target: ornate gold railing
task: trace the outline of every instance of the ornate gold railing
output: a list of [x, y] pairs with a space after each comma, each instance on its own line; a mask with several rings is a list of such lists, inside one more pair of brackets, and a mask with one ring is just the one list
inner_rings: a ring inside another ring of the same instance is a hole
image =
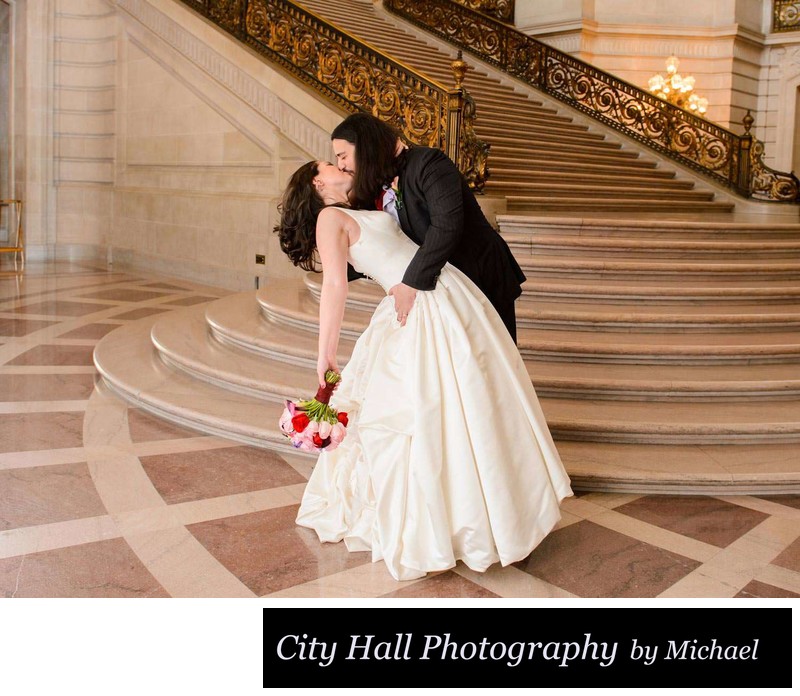
[[350, 112], [365, 111], [391, 123], [408, 142], [443, 149], [464, 173], [472, 188], [481, 191], [488, 173], [485, 162], [488, 146], [474, 136], [474, 108], [461, 82], [466, 65], [455, 76], [455, 88], [447, 88], [386, 55], [311, 12], [286, 0], [180, 0], [259, 53], [273, 61]]
[[774, 0], [773, 13], [773, 32], [800, 30], [800, 1], [796, 0]]
[[512, 24], [514, 23], [515, 5], [515, 0], [453, 0], [464, 6], [495, 18], [501, 21]]
[[505, 24], [449, 0], [383, 0], [387, 9], [437, 35], [573, 107], [746, 196], [769, 201], [800, 202], [800, 181], [791, 173], [778, 172], [763, 164], [763, 144], [750, 134], [753, 120], [748, 111], [744, 135], [739, 135], [666, 102], [641, 89], [530, 37]]

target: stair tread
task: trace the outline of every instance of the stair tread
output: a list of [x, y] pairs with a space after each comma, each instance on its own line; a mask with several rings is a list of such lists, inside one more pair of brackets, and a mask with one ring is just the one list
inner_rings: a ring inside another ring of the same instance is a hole
[[715, 427], [736, 429], [742, 432], [774, 429], [800, 432], [800, 400], [790, 400], [770, 402], [759, 402], [756, 409], [750, 402], [718, 402], [711, 408], [705, 402], [647, 402], [647, 409], [642, 408], [641, 402], [610, 401], [606, 400], [542, 398], [542, 406], [549, 424], [559, 422], [576, 424], [593, 422], [607, 429], [636, 430], [646, 428], [655, 432], [679, 427], [686, 432], [699, 431]]

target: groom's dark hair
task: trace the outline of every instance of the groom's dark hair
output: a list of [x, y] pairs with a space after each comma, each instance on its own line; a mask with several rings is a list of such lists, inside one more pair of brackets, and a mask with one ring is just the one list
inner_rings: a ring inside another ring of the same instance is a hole
[[375, 209], [375, 200], [384, 185], [389, 185], [397, 173], [397, 166], [395, 156], [398, 135], [394, 128], [387, 123], [369, 114], [362, 112], [350, 115], [332, 131], [331, 139], [342, 139], [354, 145], [356, 168], [350, 198], [355, 208]]

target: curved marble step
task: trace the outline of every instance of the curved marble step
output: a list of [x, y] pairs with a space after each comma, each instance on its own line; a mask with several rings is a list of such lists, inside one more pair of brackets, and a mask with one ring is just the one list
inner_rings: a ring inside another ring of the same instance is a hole
[[800, 280], [800, 263], [783, 260], [763, 260], [755, 263], [747, 259], [724, 261], [691, 261], [681, 260], [653, 261], [642, 259], [589, 259], [550, 255], [527, 255], [516, 253], [515, 257], [528, 278], [552, 275], [577, 278], [589, 276], [613, 279], [636, 277], [653, 278], [670, 278], [686, 280], [729, 279], [737, 280], [772, 279]]
[[733, 281], [693, 281], [689, 285], [686, 280], [669, 283], [664, 279], [659, 279], [656, 285], [646, 284], [646, 280], [634, 281], [606, 281], [602, 283], [581, 282], [572, 278], [553, 278], [530, 280], [522, 284], [523, 299], [533, 302], [543, 299], [554, 299], [571, 302], [621, 304], [645, 301], [652, 307], [662, 304], [673, 304], [685, 306], [690, 303], [701, 303], [712, 302], [716, 305], [733, 302], [738, 303], [752, 302], [760, 305], [793, 302], [800, 299], [800, 285], [795, 281], [764, 279], [750, 281], [747, 285], [737, 284]]
[[[647, 159], [630, 159], [620, 162], [604, 162], [595, 160], [591, 162], [555, 159], [551, 157], [543, 157], [529, 156], [524, 158], [516, 156], [512, 153], [498, 154], [492, 151], [491, 156], [492, 170], [528, 170], [534, 172], [543, 171], [572, 172], [580, 174], [582, 172], [604, 172], [612, 176], [616, 174], [633, 174], [645, 177], [657, 177], [670, 179], [676, 176], [675, 170], [658, 168], [658, 164], [655, 160]], [[558, 137], [558, 133], [554, 133], [554, 137]]]
[[114, 330], [96, 345], [94, 356], [95, 364], [106, 384], [116, 393], [133, 404], [171, 422], [206, 433], [223, 437], [255, 446], [299, 454], [278, 429], [278, 420], [284, 406], [219, 388], [173, 369], [160, 360], [150, 340], [150, 331], [155, 318], [149, 317]]
[[673, 202], [700, 203], [709, 202], [714, 199], [714, 193], [683, 186], [680, 181], [666, 180], [639, 185], [638, 182], [607, 180], [600, 183], [590, 183], [582, 178], [569, 182], [566, 177], [559, 177], [556, 181], [552, 179], [538, 180], [532, 178], [520, 179], [508, 179], [496, 173], [491, 179], [492, 189], [504, 191], [515, 198], [550, 196], [555, 199], [563, 199], [580, 201], [584, 196], [601, 196], [609, 202], [619, 199], [632, 200], [658, 198], [665, 203]]
[[[316, 334], [306, 331], [295, 331], [284, 325], [269, 322], [264, 316], [260, 306], [252, 292], [246, 292], [225, 297], [208, 305], [205, 311], [205, 317], [213, 337], [223, 343], [273, 359], [315, 368], [318, 354], [318, 343]], [[344, 365], [351, 354], [354, 341], [345, 337], [340, 338], [339, 353], [340, 366]]]
[[738, 255], [751, 259], [800, 258], [800, 238], [788, 240], [739, 241], [696, 240], [673, 240], [614, 237], [555, 235], [540, 234], [532, 235], [505, 233], [504, 238], [512, 250], [521, 254], [536, 254], [561, 255], [567, 253], [574, 258], [652, 258], [657, 254], [660, 259], [700, 259], [712, 261], [726, 261]]
[[[786, 493], [800, 491], [800, 477], [796, 446], [779, 444], [690, 446], [686, 445], [643, 445], [566, 441], [560, 440], [557, 446], [575, 487], [595, 490], [686, 493]], [[223, 390], [170, 368], [158, 358], [150, 339], [153, 325], [159, 318], [150, 317], [121, 327], [100, 340], [95, 352], [96, 365], [107, 384], [117, 393], [134, 404], [170, 421], [205, 432], [248, 444], [298, 454], [276, 428], [282, 405]]]
[[[731, 305], [720, 308], [702, 306], [677, 307], [663, 306], [624, 307], [618, 304], [595, 303], [590, 306], [572, 304], [550, 300], [536, 302], [520, 302], [517, 306], [517, 324], [520, 329], [617, 332], [637, 331], [650, 333], [671, 332], [769, 332], [800, 328], [800, 305], [771, 306], [766, 310], [755, 305]], [[321, 290], [320, 281], [306, 275], [305, 284], [308, 294], [291, 287], [267, 287], [258, 293], [258, 299], [267, 317], [274, 322], [313, 331], [317, 325], [318, 303]], [[385, 295], [366, 284], [350, 290], [354, 298], [352, 303], [348, 300], [345, 318], [350, 331], [362, 331], [369, 319], [368, 314]]]
[[[527, 362], [528, 372], [539, 395], [585, 399], [618, 399], [627, 401], [788, 399], [800, 396], [800, 375], [793, 365], [708, 366], [698, 367], [678, 365], [647, 366], [552, 362]], [[155, 322], [151, 334], [153, 343], [165, 362], [211, 384], [257, 397], [279, 401], [288, 395], [306, 393], [314, 384], [314, 337], [304, 337], [306, 356], [298, 355], [298, 338], [287, 335], [285, 345], [272, 349], [284, 351], [277, 357], [269, 357], [254, 351], [245, 351], [221, 344], [213, 338], [202, 307], [193, 307]], [[236, 312], [230, 298], [225, 298], [225, 313], [250, 317], [249, 322], [241, 321], [238, 332], [244, 341], [249, 332], [254, 344], [263, 329], [261, 316], [252, 312]], [[241, 293], [236, 303], [255, 305], [254, 293]], [[339, 365], [343, 368], [347, 358], [342, 354]]]
[[[554, 144], [552, 138], [549, 138], [538, 132], [529, 132], [525, 134], [515, 133], [499, 134], [500, 129], [495, 129], [495, 134], [491, 137], [492, 149], [507, 146], [522, 147], [526, 149], [538, 149], [543, 148], [548, 149]], [[586, 138], [583, 133], [578, 132], [571, 136], [564, 135], [559, 140], [559, 145], [573, 149], [577, 152], [605, 153], [621, 151], [623, 145], [618, 141], [612, 141], [605, 139], [596, 139]], [[513, 110], [504, 106], [504, 111], [509, 115], [513, 115]]]
[[754, 241], [800, 239], [800, 222], [778, 222], [762, 223], [712, 219], [634, 219], [598, 217], [589, 217], [511, 214], [501, 214], [496, 217], [502, 234], [513, 233], [535, 235], [582, 236], [641, 238], [661, 240], [697, 240], [702, 239], [722, 241], [741, 240]]
[[[652, 307], [665, 304], [673, 304], [683, 309], [703, 303], [713, 303], [717, 311], [728, 312], [727, 306], [734, 303], [742, 307], [762, 306], [766, 304], [784, 304], [788, 310], [800, 300], [800, 285], [794, 281], [762, 279], [757, 283], [752, 281], [746, 285], [736, 284], [732, 281], [700, 281], [688, 286], [685, 280], [677, 284], [645, 285], [642, 281], [626, 283], [622, 281], [605, 282], [601, 285], [560, 278], [550, 278], [543, 281], [526, 281], [522, 286], [521, 303], [530, 303], [542, 308], [542, 300], [582, 304], [592, 303], [641, 305], [643, 299]], [[348, 306], [354, 309], [372, 312], [377, 304], [384, 296], [384, 291], [375, 283], [366, 279], [349, 283]], [[306, 288], [318, 302], [321, 288], [321, 274], [309, 273], [305, 278]]]
[[798, 461], [796, 444], [721, 445], [648, 445], [565, 441], [558, 444], [558, 450], [576, 489], [603, 491], [609, 490], [632, 493], [673, 493], [718, 495], [734, 494], [759, 495], [800, 493], [800, 468]]
[[[259, 399], [281, 403], [287, 398], [296, 399], [315, 390], [315, 361], [311, 364], [295, 359], [292, 342], [284, 347], [285, 352], [279, 360], [251, 351], [246, 351], [222, 344], [212, 336], [204, 308], [192, 308], [156, 320], [151, 330], [151, 340], [162, 361], [188, 375], [212, 385]], [[253, 322], [252, 333], [256, 334], [259, 328], [257, 319]]]
[[[486, 118], [482, 117], [475, 124], [476, 135], [484, 139], [489, 139], [495, 136], [515, 136], [523, 138], [530, 136], [530, 129], [515, 122], [498, 121], [492, 118]], [[607, 142], [605, 134], [588, 130], [588, 127], [580, 129], [572, 125], [568, 128], [559, 127], [558, 134], [562, 134], [566, 142]], [[537, 134], [541, 135], [543, 131], [539, 130]]]
[[[595, 195], [580, 197], [576, 196], [559, 198], [551, 196], [522, 196], [510, 194], [501, 189], [493, 190], [490, 179], [486, 186], [486, 193], [502, 194], [506, 197], [508, 210], [522, 214], [526, 212], [553, 211], [568, 213], [579, 211], [591, 213], [672, 213], [676, 202], [663, 200], [657, 197], [630, 199], [610, 199]], [[734, 204], [720, 201], [681, 201], [682, 209], [696, 214], [719, 213], [731, 213], [734, 209]]]
[[[595, 402], [561, 399], [542, 399], [541, 404], [555, 440], [578, 440], [582, 441], [649, 444], [691, 444], [696, 445], [719, 444], [794, 443], [800, 443], [800, 400], [759, 403], [757, 409], [750, 403], [683, 403], [677, 404], [658, 402], [648, 403], [646, 408], [632, 409], [630, 404], [620, 401]], [[800, 453], [796, 461], [800, 469]]]
[[[588, 170], [584, 168], [577, 170], [563, 168], [558, 170], [560, 182], [574, 181], [595, 186], [611, 183], [616, 187], [629, 186], [657, 190], [690, 190], [694, 188], [694, 182], [672, 177], [654, 176], [650, 173], [641, 171], [625, 174], [615, 170], [612, 178], [607, 171]], [[510, 190], [514, 187], [521, 190], [526, 186], [547, 184], [553, 180], [555, 167], [531, 169], [526, 169], [496, 166], [492, 160], [492, 179], [496, 187]], [[652, 170], [653, 175], [660, 170]]]

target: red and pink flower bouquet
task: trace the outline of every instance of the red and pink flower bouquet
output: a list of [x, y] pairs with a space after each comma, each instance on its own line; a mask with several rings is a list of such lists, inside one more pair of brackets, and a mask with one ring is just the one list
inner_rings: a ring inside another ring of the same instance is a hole
[[347, 413], [338, 411], [329, 406], [329, 401], [342, 376], [329, 369], [325, 376], [326, 386], [319, 388], [315, 397], [311, 400], [295, 402], [286, 401], [286, 407], [280, 418], [280, 429], [289, 439], [294, 447], [306, 451], [331, 451], [337, 448], [346, 435], [348, 420]]

